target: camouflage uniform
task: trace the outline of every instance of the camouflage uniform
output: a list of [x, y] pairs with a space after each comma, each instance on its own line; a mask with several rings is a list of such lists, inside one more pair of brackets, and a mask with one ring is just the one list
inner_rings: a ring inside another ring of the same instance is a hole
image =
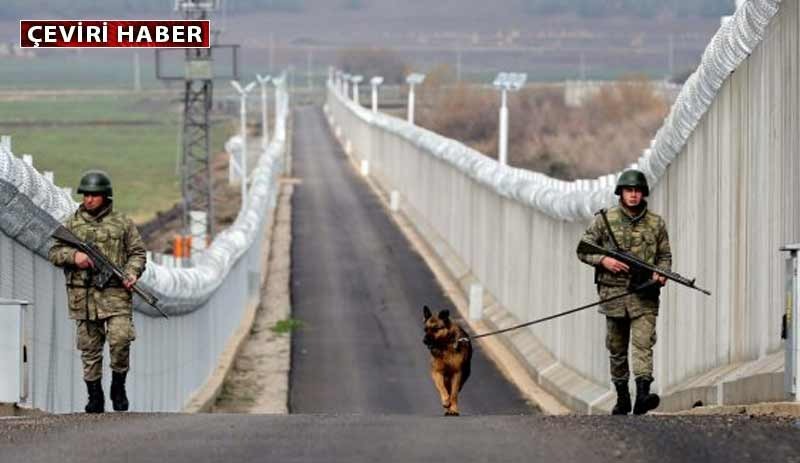
[[[652, 380], [653, 347], [656, 341], [656, 318], [658, 314], [660, 287], [656, 287], [603, 304], [598, 312], [607, 316], [607, 329], [606, 346], [610, 354], [610, 368], [612, 381], [627, 381], [629, 377], [628, 356], [628, 344], [632, 345], [633, 369], [634, 377]], [[665, 222], [660, 216], [648, 210], [646, 201], [642, 201], [642, 211], [635, 217], [620, 205], [607, 210], [608, 221], [621, 250], [627, 251], [645, 261], [665, 270], [671, 270], [671, 251]], [[599, 264], [604, 255], [577, 253], [580, 260], [595, 267], [595, 280], [600, 298], [604, 299], [618, 295], [638, 286], [652, 278], [652, 274], [611, 273]], [[581, 238], [608, 248], [611, 241], [602, 217], [598, 214]]]
[[[94, 381], [100, 379], [102, 374], [102, 353], [104, 342], [108, 339], [110, 351], [110, 365], [113, 372], [123, 373], [128, 372], [130, 345], [135, 338], [135, 331], [132, 319], [132, 293], [122, 286], [122, 282], [112, 279], [107, 288], [99, 289], [91, 285], [91, 269], [80, 269], [74, 265], [76, 249], [59, 242], [49, 250], [49, 259], [55, 265], [64, 267], [69, 305], [69, 317], [77, 322], [77, 347], [82, 353], [85, 381]], [[90, 214], [82, 205], [64, 226], [82, 240], [94, 243], [107, 258], [122, 269], [126, 276], [140, 277], [146, 266], [146, 252], [144, 244], [133, 222], [121, 213], [114, 212], [112, 200], [108, 200], [101, 211], [95, 215]]]

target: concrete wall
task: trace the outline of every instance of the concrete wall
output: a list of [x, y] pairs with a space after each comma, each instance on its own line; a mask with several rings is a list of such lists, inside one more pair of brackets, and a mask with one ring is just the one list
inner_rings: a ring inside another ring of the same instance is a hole
[[[713, 291], [711, 298], [671, 283], [663, 293], [655, 357], [656, 389], [673, 395], [688, 387], [691, 380], [709, 372], [722, 372], [708, 380], [711, 387], [763, 372], [751, 365], [769, 364], [773, 374], [782, 344], [779, 325], [783, 307], [783, 257], [777, 249], [784, 243], [800, 241], [800, 195], [798, 59], [800, 37], [798, 4], [783, 1], [760, 42], [723, 82], [695, 126], [684, 129], [672, 116], [668, 119], [689, 137], [654, 186], [650, 207], [665, 217], [672, 240], [675, 269]], [[457, 143], [395, 119], [356, 107], [329, 86], [328, 108], [335, 126], [356, 157], [370, 161], [370, 171], [386, 189], [400, 191], [405, 209], [464, 285], [479, 280], [489, 293], [487, 305], [500, 325], [531, 320], [595, 300], [591, 269], [576, 260], [574, 248], [587, 222], [562, 220], [501, 191], [464, 173], [464, 167], [440, 154], [447, 149], [432, 148]], [[594, 312], [584, 312], [509, 336], [526, 338], [528, 352], [520, 352], [538, 379], [575, 408], [586, 410], [608, 402], [609, 378], [603, 318]], [[558, 188], [580, 196], [587, 183], [579, 182]], [[721, 386], [710, 396], [720, 402], [737, 400], [735, 395], [725, 395]], [[722, 39], [735, 38], [753, 18], [739, 13], [740, 29]], [[706, 53], [714, 60], [725, 60], [713, 40]], [[672, 114], [693, 109], [679, 98]], [[764, 384], [763, 399], [774, 399], [774, 387]], [[760, 384], [750, 385], [748, 395], [757, 401]], [[753, 1], [751, 15], [768, 2]], [[683, 89], [693, 92], [706, 90], [700, 85]], [[662, 141], [674, 133], [658, 133]], [[505, 178], [522, 175], [509, 170]], [[739, 366], [746, 366], [750, 374], [741, 373]]]

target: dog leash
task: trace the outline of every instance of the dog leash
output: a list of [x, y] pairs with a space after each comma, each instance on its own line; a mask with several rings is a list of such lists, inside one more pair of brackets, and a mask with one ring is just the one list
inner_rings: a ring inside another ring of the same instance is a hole
[[597, 301], [596, 302], [553, 315], [531, 321], [510, 327], [477, 335], [471, 338], [466, 337], [459, 338], [457, 342], [468, 342], [472, 339], [477, 339], [503, 333], [525, 327], [540, 323], [561, 317], [599, 305], [637, 293], [658, 283], [654, 279], [649, 281], [633, 289], [621, 294]]

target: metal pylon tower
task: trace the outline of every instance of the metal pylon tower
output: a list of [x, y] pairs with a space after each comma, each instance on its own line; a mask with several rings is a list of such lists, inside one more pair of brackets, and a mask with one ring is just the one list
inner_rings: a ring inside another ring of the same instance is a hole
[[[210, 238], [214, 234], [213, 188], [211, 173], [210, 144], [210, 112], [212, 105], [213, 79], [212, 72], [212, 48], [198, 48], [185, 50], [186, 72], [184, 87], [184, 102], [182, 136], [182, 173], [183, 221], [184, 227], [188, 232], [191, 223], [190, 212], [195, 211], [206, 212], [205, 234]], [[188, 20], [207, 20], [209, 12], [216, 8], [216, 2], [193, 0], [176, 0], [176, 7], [184, 13], [184, 18]]]

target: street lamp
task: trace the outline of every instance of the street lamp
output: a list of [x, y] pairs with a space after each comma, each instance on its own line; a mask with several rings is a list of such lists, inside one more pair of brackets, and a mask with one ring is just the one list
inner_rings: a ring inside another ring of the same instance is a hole
[[507, 165], [508, 136], [508, 119], [507, 96], [507, 91], [518, 91], [523, 87], [527, 79], [527, 74], [523, 73], [507, 73], [503, 72], [498, 74], [493, 83], [494, 87], [501, 90], [501, 107], [499, 113], [500, 122], [499, 139], [499, 162], [503, 165]]
[[242, 88], [238, 81], [231, 81], [231, 84], [240, 95], [240, 113], [241, 135], [242, 144], [241, 145], [241, 156], [239, 165], [239, 169], [241, 177], [241, 206], [243, 210], [246, 206], [247, 202], [247, 155], [248, 157], [247, 144], [246, 115], [247, 110], [246, 105], [247, 94], [255, 87], [256, 82], [251, 82]]
[[413, 73], [406, 77], [406, 81], [409, 85], [408, 110], [407, 119], [409, 123], [414, 124], [415, 96], [414, 89], [416, 84], [421, 84], [425, 78], [424, 74], [417, 73]]
[[378, 109], [378, 87], [383, 83], [384, 79], [380, 75], [372, 78], [370, 82], [372, 87], [372, 109], [373, 113], [377, 113]]
[[272, 82], [275, 88], [275, 121], [277, 125], [279, 119], [281, 100], [280, 102], [281, 96], [279, 89], [285, 83], [286, 77], [285, 73], [282, 73], [280, 76], [272, 78]]
[[257, 74], [256, 77], [261, 87], [262, 107], [262, 149], [266, 149], [268, 145], [268, 138], [269, 134], [268, 123], [267, 88], [272, 76], [267, 75], [262, 77], [261, 75]]
[[363, 76], [359, 75], [356, 75], [351, 77], [351, 81], [353, 84], [353, 99], [356, 104], [360, 104], [359, 101], [359, 83], [363, 81]]
[[352, 75], [348, 73], [344, 73], [342, 76], [343, 80], [343, 95], [347, 98], [349, 98], [349, 85]]
[[334, 73], [334, 87], [337, 93], [341, 93], [341, 81], [342, 71], [337, 69]]

